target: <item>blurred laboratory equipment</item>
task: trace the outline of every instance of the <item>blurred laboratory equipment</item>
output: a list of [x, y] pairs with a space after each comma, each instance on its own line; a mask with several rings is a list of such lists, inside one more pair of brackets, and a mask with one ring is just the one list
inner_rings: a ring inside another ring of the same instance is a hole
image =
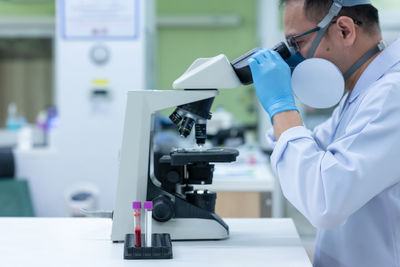
[[[32, 194], [37, 207], [37, 216], [63, 216], [67, 213], [57, 207], [66, 205], [65, 200], [62, 196], [66, 187], [70, 184], [84, 180], [96, 185], [101, 193], [98, 197], [97, 205], [101, 209], [106, 210], [111, 208], [115, 195], [119, 152], [121, 145], [123, 123], [127, 92], [134, 89], [154, 88], [153, 83], [154, 79], [155, 13], [154, 1], [145, 0], [127, 1], [120, 0], [99, 2], [95, 0], [80, 1], [76, 0], [64, 1], [58, 0], [56, 4], [55, 61], [55, 104], [57, 111], [47, 110], [48, 118], [44, 127], [43, 113], [38, 118], [39, 128], [46, 129], [48, 145], [41, 148], [35, 148], [25, 152], [18, 150], [19, 174], [36, 182], [32, 188]], [[53, 190], [43, 191], [44, 184]], [[49, 206], [49, 202], [54, 204]]]
[[65, 194], [66, 204], [67, 204], [68, 216], [73, 217], [86, 217], [82, 210], [87, 210], [89, 211], [97, 209], [97, 205], [99, 193], [99, 191], [96, 185], [89, 183], [80, 183], [72, 186], [66, 190]]

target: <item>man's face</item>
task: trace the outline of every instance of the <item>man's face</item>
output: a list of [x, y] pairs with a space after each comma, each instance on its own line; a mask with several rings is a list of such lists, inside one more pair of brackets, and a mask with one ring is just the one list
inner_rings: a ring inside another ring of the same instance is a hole
[[[284, 30], [286, 37], [288, 37], [301, 34], [306, 32], [317, 27], [317, 23], [306, 18], [304, 11], [304, 1], [300, 0], [298, 1], [292, 1], [288, 3], [285, 7], [284, 14]], [[332, 49], [334, 45], [330, 39], [328, 43], [328, 40], [326, 34], [321, 41], [314, 55], [314, 57], [327, 59], [335, 63], [335, 58], [333, 49]], [[298, 38], [297, 39], [300, 48], [299, 52], [306, 58], [309, 50], [318, 32], [314, 32]]]

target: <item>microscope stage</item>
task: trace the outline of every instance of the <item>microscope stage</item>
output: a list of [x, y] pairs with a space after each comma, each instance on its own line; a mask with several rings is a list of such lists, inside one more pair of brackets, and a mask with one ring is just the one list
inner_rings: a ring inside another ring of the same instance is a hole
[[179, 149], [171, 152], [169, 156], [165, 156], [161, 158], [160, 162], [165, 163], [170, 162], [172, 166], [181, 166], [186, 165], [192, 163], [204, 163], [231, 162], [236, 161], [236, 157], [240, 154], [236, 149], [226, 148], [213, 148], [206, 150], [195, 150]]

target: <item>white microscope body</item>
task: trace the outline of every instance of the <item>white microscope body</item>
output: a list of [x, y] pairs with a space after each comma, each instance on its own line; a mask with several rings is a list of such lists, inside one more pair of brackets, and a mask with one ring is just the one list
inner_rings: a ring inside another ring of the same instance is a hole
[[[139, 90], [129, 91], [128, 94], [120, 161], [116, 200], [114, 209], [111, 240], [115, 242], [123, 241], [127, 233], [133, 233], [133, 220], [132, 201], [141, 201], [154, 200], [149, 198], [149, 182], [153, 188], [158, 188], [160, 183], [154, 176], [151, 169], [151, 144], [153, 129], [153, 116], [157, 111], [215, 97], [218, 93], [217, 88], [231, 88], [238, 87], [241, 83], [227, 58], [223, 54], [213, 58], [196, 60], [184, 74], [174, 82], [174, 89], [191, 89], [189, 90]], [[229, 237], [229, 227], [214, 212], [208, 212], [205, 217], [197, 215], [190, 211], [184, 216], [175, 216], [166, 221], [159, 221], [154, 219], [154, 209], [153, 212], [153, 233], [170, 233], [173, 240], [223, 239]], [[182, 198], [163, 192], [170, 198], [171, 203], [182, 202]], [[186, 207], [196, 209], [201, 213], [201, 209], [185, 203]]]

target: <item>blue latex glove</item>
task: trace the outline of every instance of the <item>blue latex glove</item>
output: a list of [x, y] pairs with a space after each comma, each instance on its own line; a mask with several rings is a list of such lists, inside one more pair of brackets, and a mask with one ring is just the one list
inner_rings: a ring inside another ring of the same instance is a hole
[[298, 110], [295, 104], [291, 84], [291, 71], [288, 65], [277, 52], [271, 50], [259, 49], [248, 61], [251, 70], [255, 88], [259, 99], [262, 105], [270, 116], [272, 122], [272, 117], [276, 114], [285, 111], [294, 110]]

